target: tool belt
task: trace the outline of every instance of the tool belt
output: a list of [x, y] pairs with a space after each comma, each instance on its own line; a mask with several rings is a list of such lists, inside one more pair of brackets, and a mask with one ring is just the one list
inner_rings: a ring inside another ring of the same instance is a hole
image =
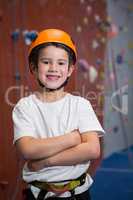
[[[84, 184], [86, 179], [86, 173], [85, 173], [76, 179], [68, 180], [54, 183], [50, 182], [46, 182], [34, 181], [30, 182], [29, 184], [34, 186], [40, 189], [40, 192], [38, 197], [41, 195], [43, 200], [44, 198], [48, 192], [55, 190], [59, 190], [64, 192], [69, 191], [71, 194], [72, 200], [75, 195], [75, 188]], [[68, 183], [64, 183], [63, 185], [63, 182], [66, 182], [69, 181]], [[40, 198], [36, 198], [39, 199], [40, 199]]]

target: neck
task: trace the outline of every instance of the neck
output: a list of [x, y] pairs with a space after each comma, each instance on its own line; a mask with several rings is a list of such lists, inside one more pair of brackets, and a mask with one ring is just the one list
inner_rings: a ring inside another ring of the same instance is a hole
[[59, 89], [61, 90], [52, 91], [48, 91], [44, 88], [42, 88], [44, 89], [40, 88], [37, 93], [38, 94], [36, 94], [38, 98], [42, 101], [49, 102], [53, 102], [58, 100], [62, 98], [66, 95], [66, 92], [64, 92], [64, 88]]

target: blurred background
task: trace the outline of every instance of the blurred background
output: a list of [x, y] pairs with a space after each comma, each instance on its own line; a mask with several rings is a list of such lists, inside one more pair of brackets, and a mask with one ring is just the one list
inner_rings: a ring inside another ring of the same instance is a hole
[[41, 30], [47, 28], [60, 28], [71, 34], [78, 50], [78, 58], [75, 71], [66, 89], [73, 94], [82, 96], [90, 101], [98, 117], [106, 132], [105, 136], [101, 141], [101, 146], [102, 150], [100, 159], [93, 162], [90, 168], [90, 172], [94, 180], [91, 190], [92, 200], [106, 199], [109, 200], [133, 200], [133, 121], [133, 106], [132, 100], [133, 94], [133, 40], [132, 36], [133, 22], [133, 0], [50, 0], [0, 0], [0, 200], [22, 200], [22, 190], [24, 186], [21, 177], [21, 172], [23, 161], [17, 153], [12, 143], [13, 137], [13, 129], [11, 113], [14, 106], [19, 99], [32, 93], [36, 87], [32, 76], [29, 71], [27, 59], [28, 48], [36, 33]]

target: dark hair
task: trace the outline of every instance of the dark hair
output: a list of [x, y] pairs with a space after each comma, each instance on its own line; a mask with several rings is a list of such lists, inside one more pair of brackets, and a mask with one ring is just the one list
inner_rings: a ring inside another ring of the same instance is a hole
[[41, 48], [42, 49], [48, 46], [52, 46], [50, 45], [64, 49], [66, 51], [67, 51], [69, 59], [69, 67], [71, 64], [75, 64], [76, 60], [75, 54], [74, 53], [70, 48], [63, 44], [55, 42], [47, 42], [49, 43], [45, 43], [38, 46], [33, 49], [30, 54], [28, 60], [29, 60], [29, 64], [32, 63], [33, 63], [33, 64], [36, 68], [38, 64], [38, 59]]

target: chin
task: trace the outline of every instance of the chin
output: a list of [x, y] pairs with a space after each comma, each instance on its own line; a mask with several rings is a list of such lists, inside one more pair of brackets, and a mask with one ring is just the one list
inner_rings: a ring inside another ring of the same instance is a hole
[[51, 89], [55, 89], [59, 87], [61, 85], [55, 85], [57, 86], [53, 85], [55, 86], [46, 85], [46, 88]]
[[51, 84], [46, 84], [46, 87], [50, 89], [55, 89], [59, 87], [64, 83], [62, 82], [58, 84], [53, 84], [55, 83]]

